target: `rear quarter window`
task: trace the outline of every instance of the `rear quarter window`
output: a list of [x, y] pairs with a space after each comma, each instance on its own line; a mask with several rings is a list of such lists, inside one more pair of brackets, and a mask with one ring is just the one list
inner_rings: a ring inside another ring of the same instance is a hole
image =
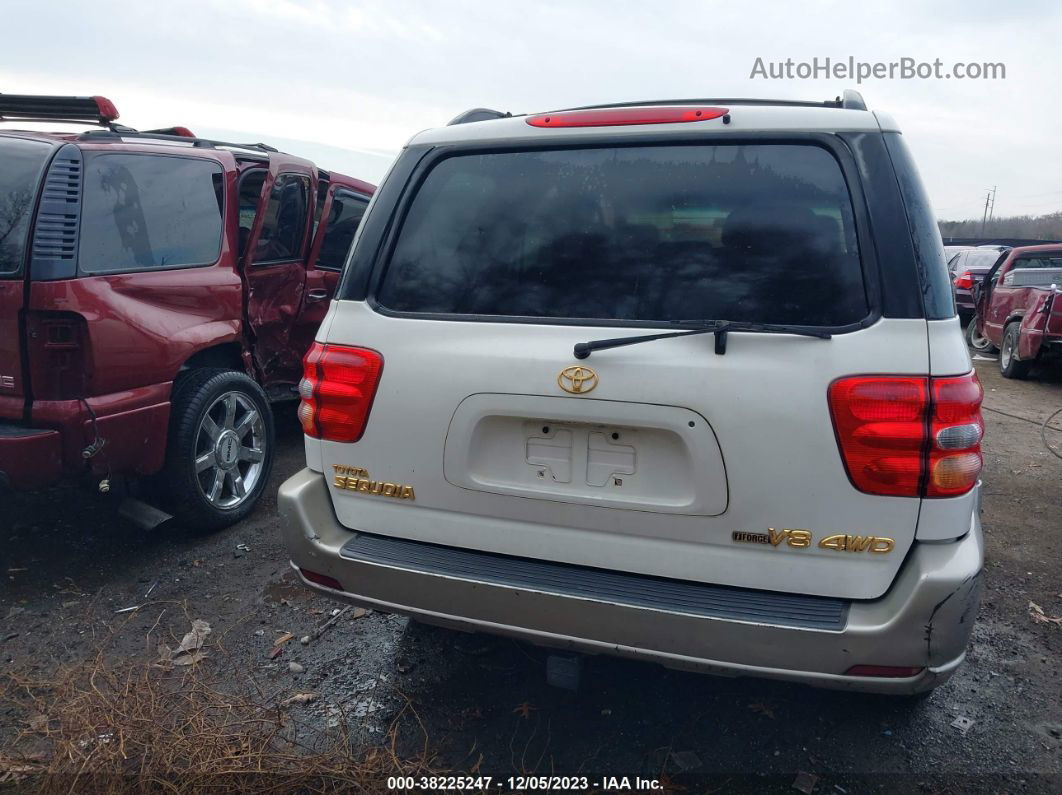
[[79, 270], [84, 273], [100, 273], [208, 265], [217, 261], [221, 249], [223, 208], [223, 171], [220, 164], [210, 160], [173, 156], [114, 153], [95, 153], [87, 158], [79, 254]]
[[26, 244], [32, 215], [42, 174], [54, 147], [43, 142], [13, 138], [0, 138], [0, 276], [10, 276], [20, 272], [25, 258]]
[[869, 309], [850, 195], [838, 161], [826, 150], [815, 145], [767, 143], [598, 148], [456, 155], [440, 161], [428, 172], [407, 211], [375, 298], [383, 309], [401, 313], [614, 321], [661, 321], [704, 318], [843, 327], [866, 318]]

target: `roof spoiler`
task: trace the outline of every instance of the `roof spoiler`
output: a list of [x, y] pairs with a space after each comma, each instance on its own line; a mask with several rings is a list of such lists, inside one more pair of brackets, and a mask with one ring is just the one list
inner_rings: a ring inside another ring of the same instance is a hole
[[72, 97], [37, 95], [0, 94], [0, 121], [51, 121], [96, 124], [101, 126], [108, 127], [119, 118], [119, 113], [113, 102], [103, 96], [81, 97]]
[[489, 120], [512, 117], [512, 113], [485, 108], [474, 108], [460, 114], [450, 121], [447, 126]]
[[858, 91], [848, 89], [834, 99], [819, 102], [801, 100], [727, 97], [670, 99], [612, 103], [561, 109], [561, 111], [574, 110], [590, 110], [631, 107], [708, 104], [726, 106], [734, 105], [757, 106], [818, 107], [867, 110], [865, 102]]
[[858, 91], [851, 89], [845, 89], [841, 97], [837, 99], [841, 108], [866, 111], [868, 109], [862, 96]]

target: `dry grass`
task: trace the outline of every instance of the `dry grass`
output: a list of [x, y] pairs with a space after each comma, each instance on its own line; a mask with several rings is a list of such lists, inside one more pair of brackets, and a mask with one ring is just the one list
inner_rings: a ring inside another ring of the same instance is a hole
[[188, 792], [384, 792], [387, 776], [435, 774], [425, 735], [422, 747], [410, 757], [396, 751], [400, 724], [416, 727], [420, 721], [409, 702], [392, 723], [385, 743], [367, 750], [354, 748], [343, 722], [333, 731], [301, 718], [312, 707], [285, 703], [285, 696], [267, 696], [249, 675], [237, 685], [230, 669], [224, 686], [209, 678], [205, 664], [167, 670], [145, 661], [107, 662], [101, 654], [90, 662], [65, 669], [46, 680], [11, 674], [0, 677], [0, 713], [8, 727], [0, 744], [0, 789], [15, 783], [19, 789], [43, 793]]

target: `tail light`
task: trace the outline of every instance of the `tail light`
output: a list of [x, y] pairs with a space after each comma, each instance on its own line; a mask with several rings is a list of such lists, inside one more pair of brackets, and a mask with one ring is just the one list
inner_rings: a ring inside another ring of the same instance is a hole
[[362, 437], [377, 389], [383, 365], [382, 356], [375, 351], [363, 348], [315, 343], [304, 358], [304, 376], [299, 385], [300, 403], [298, 414], [304, 433], [315, 438], [348, 443], [357, 441]]
[[87, 392], [87, 383], [91, 377], [89, 358], [87, 354], [87, 332], [84, 318], [78, 314], [63, 312], [40, 312], [32, 311], [27, 313], [26, 322], [28, 337], [28, 361], [33, 397], [37, 400], [72, 400], [84, 397]]
[[972, 289], [974, 285], [974, 279], [970, 271], [967, 271], [957, 278], [954, 283], [956, 287], [967, 289]]
[[951, 497], [967, 493], [976, 483], [983, 464], [980, 448], [983, 426], [980, 410], [983, 391], [974, 372], [959, 377], [856, 376], [839, 379], [829, 386], [828, 400], [839, 447], [849, 478], [856, 488], [866, 493], [893, 496]]

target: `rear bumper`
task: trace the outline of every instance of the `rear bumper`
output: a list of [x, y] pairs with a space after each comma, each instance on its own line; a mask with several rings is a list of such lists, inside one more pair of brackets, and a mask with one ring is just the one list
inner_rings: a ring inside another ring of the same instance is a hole
[[23, 490], [42, 488], [54, 483], [61, 478], [63, 471], [61, 438], [59, 432], [52, 430], [30, 429], [12, 424], [0, 422], [0, 486]]
[[959, 313], [965, 315], [973, 315], [976, 307], [972, 292], [966, 288], [954, 288], [956, 305]]
[[[164, 464], [170, 408], [169, 398], [172, 384], [166, 383], [81, 400], [33, 401], [31, 414], [35, 429], [29, 429], [0, 419], [0, 484], [20, 490], [44, 488], [63, 480], [90, 474], [100, 477], [107, 475], [148, 475], [159, 471]], [[83, 453], [90, 446], [96, 447], [95, 453], [86, 459]]]
[[[693, 614], [686, 606], [668, 609], [604, 596], [551, 592], [550, 587], [507, 584], [471, 571], [459, 576], [408, 563], [347, 559], [340, 550], [356, 535], [336, 521], [323, 476], [305, 469], [282, 485], [279, 497], [282, 532], [294, 566], [332, 577], [344, 585], [342, 592], [303, 580], [306, 585], [332, 597], [454, 628], [510, 636], [546, 646], [590, 653], [604, 653], [659, 663], [669, 667], [728, 676], [756, 676], [866, 692], [906, 694], [927, 690], [947, 680], [962, 662], [979, 602], [983, 553], [979, 521], [974, 516], [969, 533], [957, 542], [915, 545], [891, 589], [880, 599], [850, 603], [842, 627], [831, 630]], [[845, 675], [847, 670], [856, 664], [922, 667], [922, 673], [905, 678], [874, 678]]]

